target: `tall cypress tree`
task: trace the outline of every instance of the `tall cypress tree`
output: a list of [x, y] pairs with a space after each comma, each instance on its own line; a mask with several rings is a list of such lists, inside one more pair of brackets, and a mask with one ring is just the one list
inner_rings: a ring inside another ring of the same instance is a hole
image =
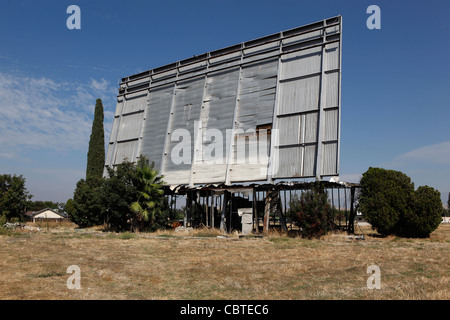
[[102, 178], [105, 162], [105, 153], [104, 130], [103, 122], [104, 120], [104, 116], [102, 100], [97, 98], [96, 103], [94, 117], [90, 139], [89, 144], [89, 148], [87, 156], [87, 160], [86, 179], [88, 180], [91, 178]]
[[73, 209], [69, 214], [70, 220], [82, 227], [87, 227], [101, 224], [103, 219], [103, 210], [100, 201], [100, 191], [102, 183], [102, 178], [105, 161], [104, 130], [103, 124], [104, 118], [102, 100], [97, 98], [96, 103], [95, 110], [87, 157], [86, 179], [82, 179], [78, 181], [77, 186], [74, 192], [73, 203]]
[[450, 191], [449, 193], [447, 205], [447, 216], [450, 216]]

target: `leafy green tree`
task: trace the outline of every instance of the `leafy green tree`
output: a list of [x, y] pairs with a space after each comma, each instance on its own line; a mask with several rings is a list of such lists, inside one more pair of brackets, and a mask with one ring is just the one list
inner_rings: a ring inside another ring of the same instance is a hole
[[73, 203], [73, 199], [68, 199], [65, 205], [64, 206], [63, 210], [70, 216], [72, 216], [74, 214], [75, 210]]
[[89, 148], [87, 156], [87, 160], [86, 179], [90, 179], [91, 177], [100, 178], [102, 177], [105, 163], [105, 153], [104, 130], [103, 122], [104, 120], [104, 114], [103, 107], [101, 99], [97, 99], [96, 102], [94, 117], [90, 139], [89, 144]]
[[414, 194], [414, 185], [409, 177], [403, 173], [398, 171], [370, 167], [362, 176], [360, 181], [361, 189], [359, 200], [359, 208], [373, 228], [377, 230], [380, 234], [386, 235], [398, 233], [402, 228], [402, 222], [404, 218], [411, 210]]
[[440, 192], [429, 186], [420, 186], [415, 193], [413, 203], [413, 210], [404, 216], [403, 227], [400, 233], [401, 235], [411, 237], [419, 237], [424, 238], [429, 237], [431, 233], [441, 224], [442, 205]]
[[327, 194], [321, 186], [316, 186], [312, 189], [302, 193], [300, 197], [293, 197], [290, 202], [290, 216], [294, 218], [293, 220], [300, 229], [300, 233], [302, 237], [311, 238], [318, 238], [321, 236], [326, 234], [334, 229], [334, 221], [337, 211], [329, 203]]
[[103, 208], [101, 204], [100, 197], [103, 179], [90, 177], [92, 178], [86, 180], [82, 179], [78, 181], [76, 189], [74, 193], [73, 202], [73, 211], [68, 213], [70, 220], [83, 228], [103, 224]]
[[116, 166], [114, 169], [110, 168], [107, 169], [108, 177], [104, 181], [101, 193], [101, 203], [105, 211], [104, 215], [105, 223], [110, 229], [118, 231], [130, 230], [130, 221], [132, 221], [134, 214], [130, 207], [131, 203], [137, 201], [139, 193], [136, 186], [137, 180], [137, 173], [136, 165], [125, 160], [124, 162]]
[[136, 185], [138, 192], [138, 197], [137, 201], [133, 202], [130, 207], [132, 211], [136, 214], [133, 220], [133, 225], [135, 230], [141, 229], [145, 222], [148, 221], [151, 229], [155, 229], [161, 226], [161, 224], [167, 223], [168, 214], [167, 209], [168, 206], [164, 196], [163, 185], [164, 183], [161, 176], [158, 175], [158, 171], [154, 169], [154, 164], [149, 165], [147, 159], [143, 158], [138, 163], [136, 171], [137, 177]]
[[21, 175], [17, 176], [8, 174], [0, 175], [0, 215], [4, 215], [8, 221], [13, 218], [20, 219], [25, 210], [28, 198], [31, 198], [25, 186], [25, 178]]

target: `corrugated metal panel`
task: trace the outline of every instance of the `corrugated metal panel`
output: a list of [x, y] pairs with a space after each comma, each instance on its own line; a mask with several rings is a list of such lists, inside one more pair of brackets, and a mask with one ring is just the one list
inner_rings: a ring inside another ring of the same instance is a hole
[[305, 126], [304, 130], [305, 134], [305, 138], [304, 142], [307, 143], [317, 142], [317, 134], [318, 118], [318, 114], [319, 113], [315, 112], [313, 113], [309, 113], [305, 115]]
[[243, 52], [245, 56], [250, 55], [260, 54], [269, 51], [277, 50], [278, 49], [280, 45], [280, 41], [278, 40], [277, 41], [267, 42], [263, 42], [262, 44], [252, 43], [254, 44], [250, 47], [246, 47], [243, 51]]
[[113, 122], [110, 137], [109, 143], [116, 141], [117, 140], [117, 136], [119, 127], [120, 117], [115, 117]]
[[[225, 72], [215, 73], [208, 76], [203, 105], [200, 121], [201, 121], [202, 135], [204, 135], [208, 129], [219, 130], [224, 138], [226, 135], [226, 129], [230, 130], [233, 126], [233, 119], [236, 101], [237, 89], [239, 77], [239, 69], [233, 69]], [[200, 150], [195, 150], [197, 161], [193, 163], [193, 179], [194, 183], [208, 183], [225, 182], [227, 163], [227, 156], [228, 152], [226, 143], [222, 143], [222, 161], [217, 159], [218, 164], [212, 165], [203, 163], [204, 156], [203, 152], [205, 148], [210, 142], [204, 141]]]
[[280, 138], [279, 145], [281, 146], [285, 145], [298, 144], [300, 143], [300, 115], [290, 117], [280, 118], [278, 122], [279, 124], [279, 134]]
[[179, 72], [182, 73], [188, 72], [192, 72], [196, 70], [200, 70], [204, 69], [207, 65], [207, 61], [206, 60], [202, 60], [204, 61], [201, 61], [184, 66], [180, 66], [179, 68]]
[[269, 124], [272, 122], [276, 88], [276, 79], [278, 63], [278, 59], [265, 61], [247, 66], [242, 69], [240, 86], [236, 107], [236, 118], [235, 129], [238, 136], [234, 138], [231, 150], [232, 154], [230, 166], [230, 178], [231, 182], [255, 180], [265, 180], [267, 176], [268, 154], [269, 146], [267, 142], [267, 135], [256, 135], [256, 129], [258, 125]]
[[121, 141], [139, 138], [140, 129], [142, 126], [143, 112], [138, 112], [140, 113], [131, 114], [123, 116], [120, 122], [119, 133], [118, 131], [117, 141]]
[[282, 62], [282, 68], [283, 72], [281, 76], [281, 80], [309, 75], [320, 72], [321, 70], [321, 58], [322, 50], [319, 46], [314, 48], [308, 49], [299, 52], [295, 52], [284, 55], [281, 60]]
[[324, 175], [332, 175], [336, 174], [337, 168], [337, 157], [336, 159], [337, 151], [337, 142], [335, 143], [327, 143], [323, 144], [323, 151], [324, 157], [323, 164], [323, 168], [322, 170]]
[[147, 116], [145, 120], [142, 136], [142, 140], [141, 153], [149, 158], [153, 162], [155, 163], [155, 167], [161, 172], [162, 157], [164, 152], [164, 145], [167, 134], [168, 118], [169, 120], [173, 91], [173, 86], [165, 86], [167, 87], [162, 87], [156, 90], [151, 90], [149, 94], [148, 109]]
[[216, 57], [212, 57], [209, 61], [211, 65], [222, 63], [232, 60], [239, 60], [241, 53], [240, 51], [236, 51], [226, 54], [219, 55]]
[[304, 147], [304, 153], [303, 172], [303, 176], [306, 177], [311, 177], [315, 176], [315, 170], [316, 160], [315, 162], [316, 156], [316, 145], [308, 145]]
[[268, 156], [270, 148], [270, 141], [267, 135], [267, 132], [258, 134], [253, 130], [247, 130], [247, 134], [243, 134], [234, 139], [234, 144], [232, 150], [233, 153], [232, 158], [232, 164], [230, 168], [230, 178], [231, 182], [249, 181], [250, 178], [256, 181], [267, 179], [267, 168], [269, 159]]
[[300, 43], [308, 41], [319, 38], [322, 34], [322, 30], [317, 30], [315, 31], [314, 31], [287, 38], [283, 40], [283, 45], [288, 46], [286, 45], [291, 45]]
[[194, 129], [195, 121], [199, 121], [202, 104], [202, 100], [205, 82], [204, 77], [185, 82], [180, 82], [177, 86], [174, 104], [173, 113], [171, 116], [170, 127], [168, 130], [172, 135], [175, 130], [182, 130], [188, 133], [189, 145], [190, 159], [188, 163], [174, 163], [171, 151], [178, 145], [185, 142], [178, 138], [177, 139], [171, 138], [167, 143], [164, 165], [162, 172], [165, 176], [166, 181], [185, 184], [189, 183], [189, 178], [191, 170], [191, 166], [193, 159], [194, 148], [193, 143], [195, 134]]
[[301, 167], [302, 161], [302, 151], [300, 147], [294, 148], [282, 148], [278, 150], [279, 157], [278, 168], [276, 176], [281, 178], [288, 177], [301, 177], [302, 175]]
[[251, 65], [242, 69], [240, 90], [237, 107], [236, 124], [236, 128], [240, 128], [245, 131], [249, 129], [255, 129], [257, 125], [266, 124], [272, 122], [276, 88], [278, 59]]
[[325, 51], [327, 56], [325, 69], [326, 71], [333, 70], [340, 68], [340, 61], [339, 57], [340, 53], [339, 47], [339, 43], [333, 43], [325, 46]]
[[138, 93], [128, 96], [125, 102], [122, 113], [126, 114], [139, 111], [143, 111], [145, 109], [147, 97], [147, 92], [142, 92]]
[[122, 163], [125, 159], [129, 161], [133, 161], [133, 156], [137, 150], [138, 142], [136, 139], [135, 141], [119, 142], [116, 147], [116, 153], [114, 163], [118, 164]]
[[306, 78], [280, 83], [280, 102], [278, 114], [280, 115], [319, 109], [318, 108], [320, 83], [320, 76], [313, 76], [315, 77]]
[[119, 97], [118, 100], [116, 107], [115, 117], [116, 116], [120, 116], [122, 112], [123, 102], [123, 97]]
[[326, 110], [325, 112], [325, 116], [324, 137], [323, 141], [337, 140], [338, 138], [338, 119], [339, 113], [338, 109], [332, 109], [330, 110]]
[[142, 83], [147, 82], [147, 84], [150, 80], [150, 76], [149, 76], [142, 78], [132, 81], [131, 80], [128, 84], [129, 87], [139, 86], [137, 85], [142, 85]]
[[339, 73], [337, 72], [334, 72], [330, 73], [325, 73], [325, 89], [326, 98], [324, 108], [329, 107], [337, 107], [339, 104]]
[[108, 167], [112, 163], [113, 157], [114, 147], [114, 143], [110, 143], [109, 145], [108, 143], [108, 147], [106, 155], [106, 159], [105, 163]]

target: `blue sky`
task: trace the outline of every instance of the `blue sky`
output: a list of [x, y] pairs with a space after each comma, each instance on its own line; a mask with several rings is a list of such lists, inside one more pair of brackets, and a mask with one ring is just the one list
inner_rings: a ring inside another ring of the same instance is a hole
[[[449, 1], [379, 1], [336, 0], [332, 1], [244, 0], [210, 1], [48, 1], [1, 0], [0, 16], [0, 173], [21, 174], [26, 178], [26, 186], [35, 199], [63, 202], [72, 197], [76, 182], [85, 176], [87, 150], [96, 98], [102, 98], [105, 111], [105, 139], [109, 140], [119, 79], [123, 77], [210, 51], [338, 15], [343, 15], [342, 107], [340, 172], [342, 180], [358, 182], [361, 174], [371, 166], [399, 170], [411, 177], [416, 186], [429, 185], [439, 190], [446, 204], [450, 187], [450, 25], [447, 20], [450, 7]], [[70, 30], [66, 27], [67, 7], [74, 4], [81, 8], [81, 30]], [[381, 8], [381, 29], [370, 30], [366, 27], [367, 7], [373, 4]]]

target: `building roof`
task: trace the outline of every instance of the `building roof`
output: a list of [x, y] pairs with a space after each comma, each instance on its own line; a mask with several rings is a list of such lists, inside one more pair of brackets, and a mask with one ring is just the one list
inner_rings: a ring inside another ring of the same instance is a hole
[[49, 208], [47, 208], [37, 211], [28, 211], [24, 214], [27, 216], [32, 218], [33, 217], [37, 215], [46, 211], [51, 211], [60, 216], [64, 218], [66, 218], [67, 217], [65, 213], [61, 213], [53, 209]]

